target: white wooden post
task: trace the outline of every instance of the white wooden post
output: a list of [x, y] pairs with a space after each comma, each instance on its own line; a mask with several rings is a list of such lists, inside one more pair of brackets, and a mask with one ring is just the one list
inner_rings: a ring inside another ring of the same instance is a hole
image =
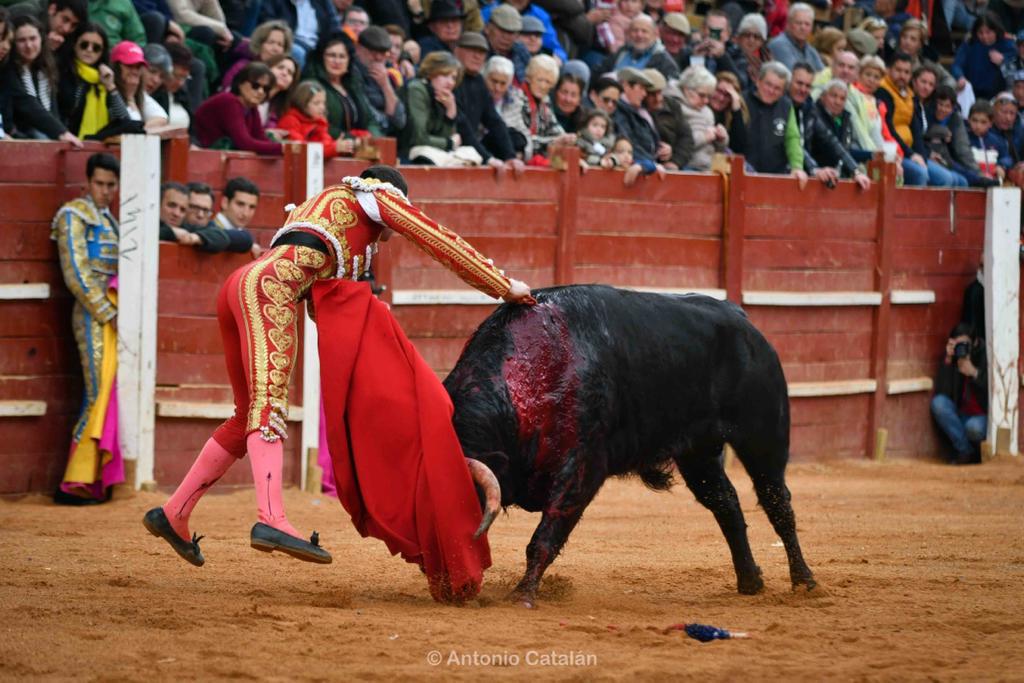
[[[310, 450], [319, 447], [320, 388], [320, 370], [318, 350], [318, 337], [316, 324], [307, 316], [303, 316], [304, 322], [303, 377], [303, 394], [302, 398], [303, 414], [301, 445], [301, 488], [305, 488], [308, 477]], [[321, 143], [309, 143], [307, 147], [306, 164], [306, 198], [318, 193], [324, 188], [324, 166], [323, 147]]]
[[157, 299], [159, 259], [159, 192], [161, 167], [160, 140], [154, 135], [124, 135], [121, 145], [120, 221], [118, 335], [118, 391], [119, 439], [124, 459], [135, 462], [133, 487], [154, 480], [154, 446]]
[[984, 281], [989, 393], [988, 441], [994, 453], [1018, 453], [1019, 378], [1018, 373], [1019, 342], [1020, 224], [1021, 191], [1017, 188], [989, 189], [987, 197], [984, 261]]

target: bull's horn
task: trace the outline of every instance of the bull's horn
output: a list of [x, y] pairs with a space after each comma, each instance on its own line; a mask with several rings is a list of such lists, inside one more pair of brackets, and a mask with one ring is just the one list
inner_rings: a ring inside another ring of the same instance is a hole
[[501, 503], [501, 494], [499, 482], [491, 470], [483, 462], [470, 458], [465, 458], [474, 482], [484, 490], [485, 498], [485, 507], [482, 522], [473, 536], [474, 540], [486, 533], [499, 512]]

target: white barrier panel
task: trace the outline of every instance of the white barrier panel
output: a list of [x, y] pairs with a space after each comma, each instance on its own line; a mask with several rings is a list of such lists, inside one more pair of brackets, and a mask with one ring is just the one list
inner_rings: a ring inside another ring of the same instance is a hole
[[124, 135], [121, 144], [120, 230], [118, 276], [119, 281], [118, 332], [118, 368], [117, 383], [120, 444], [125, 460], [135, 461], [135, 478], [131, 484], [136, 488], [154, 478], [154, 453], [157, 296], [159, 261], [159, 193], [161, 166], [160, 141], [156, 136]]
[[[305, 488], [311, 450], [319, 447], [320, 389], [318, 342], [317, 325], [303, 313], [304, 350], [303, 355], [303, 392], [302, 399], [303, 409], [301, 444], [301, 487]], [[321, 143], [311, 143], [307, 145], [306, 186], [306, 198], [318, 193], [324, 188], [324, 168], [323, 147]]]
[[1018, 373], [1019, 343], [1020, 223], [1020, 190], [1016, 188], [994, 188], [988, 190], [987, 198], [984, 261], [984, 280], [989, 389], [988, 440], [994, 452], [1018, 453], [1019, 378]]

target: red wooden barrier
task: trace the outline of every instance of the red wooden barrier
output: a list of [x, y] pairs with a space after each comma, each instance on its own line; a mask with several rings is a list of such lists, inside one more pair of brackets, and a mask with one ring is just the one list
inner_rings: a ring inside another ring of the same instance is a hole
[[[486, 169], [405, 168], [413, 200], [431, 215], [454, 228], [511, 273], [537, 287], [563, 282], [600, 282], [631, 287], [720, 290], [737, 302], [754, 291], [844, 291], [883, 294], [881, 305], [803, 306], [745, 304], [748, 314], [776, 346], [791, 384], [876, 379], [875, 389], [841, 396], [792, 398], [794, 458], [861, 457], [870, 452], [876, 427], [889, 430], [888, 453], [898, 457], [921, 457], [937, 452], [927, 408], [928, 391], [888, 395], [887, 382], [932, 375], [945, 336], [959, 316], [963, 288], [973, 278], [983, 241], [985, 196], [982, 192], [896, 189], [891, 178], [863, 193], [847, 182], [831, 192], [813, 181], [802, 193], [790, 179], [744, 175], [741, 160], [733, 159], [729, 176], [672, 174], [665, 179], [643, 178], [632, 188], [623, 187], [621, 172], [592, 170], [582, 175], [570, 153], [559, 170], [529, 170], [520, 178]], [[0, 400], [33, 398], [47, 402], [46, 417], [0, 418], [0, 493], [52, 489], [63, 467], [69, 429], [79, 399], [80, 379], [69, 327], [70, 302], [57, 269], [48, 224], [59, 204], [81, 192], [86, 157], [99, 146], [76, 152], [51, 143], [16, 143], [20, 163], [0, 165], [0, 220], [9, 249], [0, 258], [0, 283], [49, 282], [54, 297], [46, 301], [0, 301]], [[161, 246], [157, 401], [165, 403], [231, 403], [213, 309], [217, 287], [246, 256], [207, 255], [173, 245]], [[395, 313], [424, 356], [441, 375], [451, 367], [467, 337], [493, 305], [403, 304], [433, 290], [434, 302], [470, 291], [408, 242], [391, 240], [374, 263], [379, 283], [387, 286], [385, 298], [396, 297]], [[263, 192], [252, 231], [265, 246], [283, 219], [285, 204], [305, 198], [304, 160], [301, 154], [272, 159], [244, 153], [188, 150], [187, 141], [167, 140], [164, 147], [164, 179], [207, 181], [219, 195], [228, 179], [240, 174], [256, 180]], [[216, 420], [161, 416], [157, 422], [156, 475], [162, 484], [179, 478], [215, 425]], [[365, 168], [366, 161], [333, 160], [324, 167], [326, 184]], [[933, 304], [891, 304], [892, 290], [929, 290], [936, 296]], [[298, 430], [288, 446], [287, 477], [298, 480]], [[292, 404], [301, 403], [301, 365], [293, 377]], [[230, 481], [247, 482], [246, 468], [237, 468]], [[394, 154], [384, 141], [382, 153]]]

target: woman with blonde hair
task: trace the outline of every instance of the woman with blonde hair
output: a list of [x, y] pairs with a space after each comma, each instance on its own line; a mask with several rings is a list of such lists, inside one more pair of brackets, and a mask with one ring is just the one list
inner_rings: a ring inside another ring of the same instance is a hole
[[530, 134], [524, 155], [527, 162], [542, 166], [547, 164], [546, 157], [550, 146], [575, 145], [576, 139], [575, 134], [567, 133], [559, 123], [550, 103], [549, 96], [558, 79], [559, 71], [558, 63], [550, 55], [540, 54], [535, 56], [529, 61], [521, 88], [525, 96], [522, 113]]
[[[461, 79], [462, 66], [450, 52], [436, 51], [426, 55], [420, 63], [417, 78], [410, 80], [399, 93], [408, 113], [407, 125], [400, 132], [398, 140], [398, 154], [401, 159], [412, 162], [446, 166], [459, 165], [453, 153], [465, 154], [460, 137], [456, 130], [458, 111], [454, 90]], [[482, 160], [474, 148], [478, 164]], [[470, 157], [465, 165], [474, 165]]]
[[271, 59], [279, 55], [291, 55], [294, 38], [291, 28], [284, 22], [279, 20], [271, 20], [258, 25], [242, 50], [245, 54], [234, 62], [225, 72], [221, 82], [221, 90], [229, 90], [235, 74], [245, 66], [252, 61], [260, 61], [268, 64]]
[[847, 45], [847, 40], [845, 34], [837, 28], [830, 26], [826, 26], [817, 32], [811, 42], [820, 54], [826, 66], [830, 69], [835, 55], [839, 52], [846, 49]]

